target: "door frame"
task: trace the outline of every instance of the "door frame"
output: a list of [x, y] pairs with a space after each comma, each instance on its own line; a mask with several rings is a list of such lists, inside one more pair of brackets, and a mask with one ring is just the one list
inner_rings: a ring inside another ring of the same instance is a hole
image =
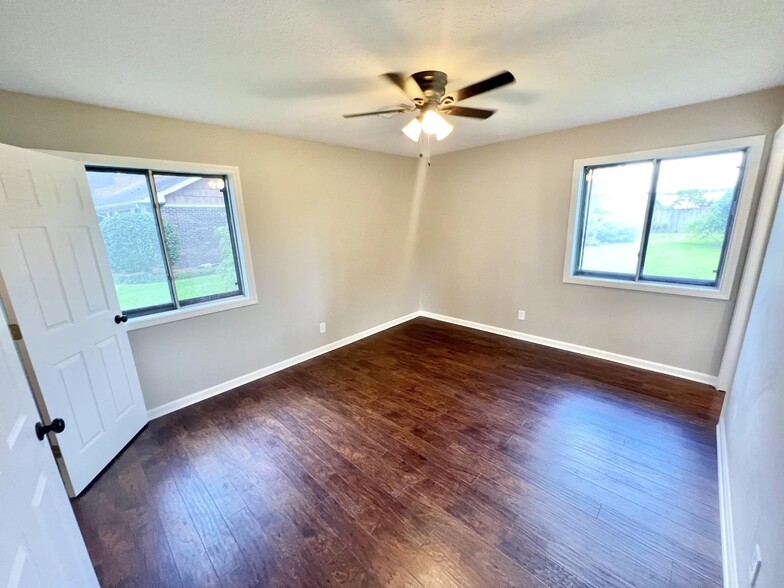
[[729, 392], [733, 382], [748, 321], [766, 249], [771, 228], [784, 183], [784, 124], [773, 135], [762, 188], [756, 209], [756, 214], [737, 295], [718, 375], [716, 388], [721, 391]]
[[[39, 417], [43, 423], [50, 423], [52, 418], [46, 407], [35, 372], [22, 336], [20, 340], [13, 340], [28, 382], [33, 401], [36, 407]], [[56, 463], [63, 484], [70, 497], [72, 485], [63, 461], [56, 436], [45, 435]], [[0, 303], [3, 307], [9, 324], [14, 324], [23, 329], [16, 316], [2, 273], [0, 273]]]
[[[92, 559], [87, 548], [82, 529], [77, 518], [69, 495], [68, 488], [58, 456], [59, 451], [54, 450], [53, 435], [45, 435], [45, 440], [57, 469], [59, 476], [55, 476], [53, 471], [47, 478], [48, 482], [59, 486], [54, 492], [61, 491], [65, 500], [63, 508], [67, 508], [82, 544], [84, 557], [91, 573], [91, 580], [98, 587], [98, 581]], [[29, 414], [40, 423], [47, 423], [51, 422], [46, 410], [45, 404], [38, 399], [33, 387], [38, 385], [34, 380], [34, 372], [30, 369], [26, 351], [20, 340], [14, 337], [12, 332], [13, 346], [18, 362], [25, 378], [26, 384], [25, 388], [30, 392], [30, 398], [35, 411]], [[0, 329], [5, 329], [16, 323], [16, 319], [7, 296], [3, 279], [0, 274], [0, 324]], [[32, 435], [33, 422], [25, 422], [26, 434]], [[61, 581], [67, 582], [69, 578], [60, 578]], [[45, 453], [48, 449], [41, 448]], [[46, 461], [49, 456], [43, 456]]]

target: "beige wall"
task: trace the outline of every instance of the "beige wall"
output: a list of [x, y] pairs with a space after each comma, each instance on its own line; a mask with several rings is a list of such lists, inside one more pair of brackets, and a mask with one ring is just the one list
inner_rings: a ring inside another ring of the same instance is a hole
[[[0, 142], [28, 147], [236, 165], [240, 168], [260, 304], [132, 332], [131, 341], [148, 406], [153, 408], [414, 311], [421, 307], [425, 310], [716, 375], [733, 302], [565, 284], [561, 283], [573, 159], [772, 132], [782, 118], [784, 87], [758, 93], [519, 140], [437, 157], [428, 171], [427, 187], [416, 160], [0, 91]], [[528, 311], [525, 323], [516, 320], [517, 308]], [[327, 321], [327, 335], [319, 335], [317, 323]]]
[[734, 382], [728, 394], [722, 415], [726, 444], [726, 463], [731, 499], [738, 586], [747, 586], [747, 572], [755, 545], [759, 544], [763, 562], [756, 588], [780, 587], [784, 578], [784, 422], [784, 205], [780, 199], [747, 328]]
[[[422, 218], [422, 306], [424, 310], [661, 363], [716, 376], [732, 311], [733, 302], [562, 283], [562, 277], [573, 163], [577, 159], [760, 134], [771, 134], [778, 126], [784, 106], [784, 87], [771, 90], [503, 143], [441, 156], [433, 159]], [[526, 322], [517, 321], [517, 309], [526, 310]]]
[[[149, 409], [418, 310], [418, 285], [411, 267], [409, 220], [416, 170], [416, 160], [242, 131], [10, 93], [0, 91], [0, 142], [25, 147], [233, 165], [239, 166], [259, 301], [256, 305], [134, 331], [129, 336]], [[319, 335], [317, 323], [327, 321], [327, 334]]]
[[[426, 310], [716, 375], [733, 302], [565, 284], [561, 281], [574, 159], [773, 132], [783, 118], [784, 88], [504, 143], [438, 157], [425, 180], [415, 160], [0, 91], [0, 142], [18, 146], [236, 165], [240, 168], [260, 304], [131, 332], [131, 340], [148, 408], [152, 408], [414, 311], [421, 307]], [[734, 384], [724, 414], [739, 571], [744, 574], [754, 545], [760, 543], [764, 560], [759, 587], [774, 586], [784, 575], [784, 554], [776, 540], [784, 525], [781, 495], [784, 449], [781, 432], [784, 412], [784, 206], [779, 208]], [[518, 307], [528, 312], [524, 324], [515, 319]], [[317, 333], [320, 320], [328, 323], [327, 335]]]

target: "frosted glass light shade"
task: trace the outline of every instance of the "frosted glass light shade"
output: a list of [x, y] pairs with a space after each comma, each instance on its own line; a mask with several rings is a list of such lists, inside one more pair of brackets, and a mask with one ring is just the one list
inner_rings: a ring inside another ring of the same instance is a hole
[[435, 135], [437, 140], [441, 140], [450, 134], [453, 130], [453, 126], [447, 122], [444, 118], [432, 110], [427, 110], [424, 115], [422, 122], [422, 129], [426, 134]]
[[404, 128], [403, 126], [402, 132], [414, 142], [418, 142], [420, 135], [422, 131], [422, 125], [417, 118], [413, 118]]

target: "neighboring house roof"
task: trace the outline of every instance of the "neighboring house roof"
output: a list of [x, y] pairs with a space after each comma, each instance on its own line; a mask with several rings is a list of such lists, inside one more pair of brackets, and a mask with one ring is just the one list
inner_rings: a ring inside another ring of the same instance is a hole
[[[126, 208], [138, 204], [146, 204], [150, 202], [150, 195], [146, 176], [139, 174], [119, 174], [103, 172], [88, 172], [88, 180], [97, 211], [104, 211], [121, 208]], [[156, 185], [159, 202], [164, 204], [167, 197], [188, 186], [203, 179], [199, 177], [189, 177], [162, 175], [156, 177]]]

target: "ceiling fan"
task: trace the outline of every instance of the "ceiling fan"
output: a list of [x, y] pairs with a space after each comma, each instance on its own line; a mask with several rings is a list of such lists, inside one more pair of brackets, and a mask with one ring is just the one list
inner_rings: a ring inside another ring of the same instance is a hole
[[428, 136], [433, 135], [440, 141], [452, 132], [453, 126], [446, 121], [442, 115], [458, 116], [485, 120], [494, 114], [495, 110], [473, 108], [456, 105], [456, 103], [515, 82], [514, 76], [508, 71], [503, 71], [489, 78], [452, 92], [447, 92], [448, 75], [440, 71], [428, 70], [415, 73], [408, 77], [396, 72], [387, 73], [382, 76], [401, 90], [412, 103], [370, 112], [342, 115], [346, 118], [369, 116], [381, 116], [418, 111], [417, 117], [411, 120], [402, 130], [412, 141], [419, 141], [423, 133]]

